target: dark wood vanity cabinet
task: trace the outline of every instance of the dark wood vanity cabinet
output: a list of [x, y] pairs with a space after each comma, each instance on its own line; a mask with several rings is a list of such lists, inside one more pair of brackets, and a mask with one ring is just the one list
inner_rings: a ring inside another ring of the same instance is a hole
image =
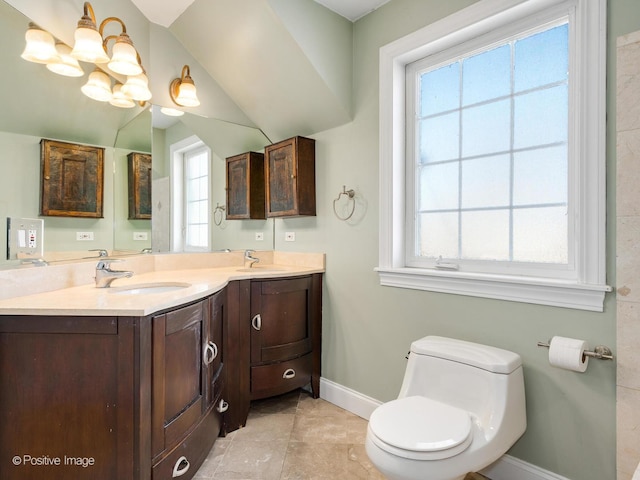
[[223, 342], [227, 313], [227, 289], [191, 304], [147, 317], [74, 317], [0, 316], [0, 477], [15, 480], [45, 478], [49, 480], [190, 479], [204, 460], [222, 427], [224, 410], [229, 406], [222, 396], [225, 376]]
[[226, 219], [266, 219], [265, 199], [264, 154], [255, 152], [247, 152], [226, 159], [226, 188], [227, 202]]
[[293, 278], [251, 281], [250, 375], [251, 379], [250, 396], [252, 400], [277, 395], [310, 384], [314, 398], [319, 396], [321, 341], [321, 275], [313, 275]]
[[251, 400], [276, 395], [310, 384], [314, 398], [319, 396], [321, 340], [322, 273], [297, 277], [232, 281], [222, 290], [203, 299], [143, 317], [125, 316], [0, 316], [0, 479], [25, 480], [45, 478], [49, 480], [160, 480], [193, 478], [218, 436], [245, 426]]
[[226, 403], [221, 396], [223, 386], [222, 335], [227, 291], [221, 291], [205, 300], [164, 313], [153, 317], [152, 336], [152, 345], [151, 448], [153, 479], [162, 479], [175, 477], [190, 478], [207, 455], [220, 431]]
[[141, 392], [133, 387], [139, 379], [139, 369], [135, 368], [137, 319], [129, 317], [67, 317], [1, 316], [0, 321], [0, 478], [16, 480], [43, 478], [50, 480], [109, 480], [119, 478], [137, 478], [133, 474], [138, 465], [136, 453], [140, 445], [140, 422], [133, 421], [140, 416]]
[[315, 163], [315, 140], [309, 138], [297, 136], [265, 147], [266, 204], [267, 217], [300, 216], [316, 216]]

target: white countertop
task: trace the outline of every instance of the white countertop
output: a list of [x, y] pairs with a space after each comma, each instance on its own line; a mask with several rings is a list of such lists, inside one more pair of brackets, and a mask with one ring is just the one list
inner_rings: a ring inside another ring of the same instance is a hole
[[[110, 288], [96, 288], [94, 284], [87, 284], [9, 298], [0, 300], [0, 315], [62, 315], [85, 316], [145, 316], [166, 309], [194, 301], [214, 293], [225, 287], [230, 281], [257, 278], [278, 278], [311, 274], [324, 272], [324, 264], [313, 263], [305, 265], [262, 264], [247, 271], [240, 265], [205, 268], [193, 268], [173, 269], [169, 268], [141, 273], [134, 273], [133, 277], [114, 280]], [[167, 292], [157, 293], [122, 294], [122, 290], [134, 286], [167, 282], [190, 284], [187, 287]], [[119, 264], [115, 264], [113, 269], [126, 270]]]

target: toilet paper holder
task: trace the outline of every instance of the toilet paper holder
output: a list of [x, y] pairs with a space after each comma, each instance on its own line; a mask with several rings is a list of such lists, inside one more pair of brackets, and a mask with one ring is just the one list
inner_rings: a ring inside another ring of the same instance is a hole
[[[599, 346], [594, 347], [593, 351], [587, 350], [583, 351], [584, 355], [595, 358], [603, 360], [613, 360], [614, 358], [611, 349], [607, 347], [602, 345], [597, 345]], [[542, 342], [538, 342], [536, 346], [541, 347], [550, 348], [550, 341], [546, 342], [546, 343]]]

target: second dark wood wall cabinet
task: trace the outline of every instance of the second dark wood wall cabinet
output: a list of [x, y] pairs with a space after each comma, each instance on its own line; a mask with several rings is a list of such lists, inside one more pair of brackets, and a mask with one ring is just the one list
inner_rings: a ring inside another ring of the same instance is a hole
[[315, 140], [309, 138], [297, 136], [265, 147], [265, 162], [267, 217], [302, 216], [316, 216], [315, 163]]
[[247, 152], [226, 158], [226, 186], [227, 202], [226, 219], [266, 219], [265, 203], [264, 154], [255, 152]]

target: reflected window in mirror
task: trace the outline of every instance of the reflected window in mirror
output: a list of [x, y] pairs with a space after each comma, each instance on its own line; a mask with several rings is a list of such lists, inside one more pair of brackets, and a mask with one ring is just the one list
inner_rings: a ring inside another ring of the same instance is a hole
[[209, 148], [197, 137], [191, 137], [171, 146], [173, 169], [173, 175], [172, 184], [174, 204], [172, 221], [174, 234], [174, 251], [209, 251], [211, 247], [211, 232], [210, 215], [211, 153]]

